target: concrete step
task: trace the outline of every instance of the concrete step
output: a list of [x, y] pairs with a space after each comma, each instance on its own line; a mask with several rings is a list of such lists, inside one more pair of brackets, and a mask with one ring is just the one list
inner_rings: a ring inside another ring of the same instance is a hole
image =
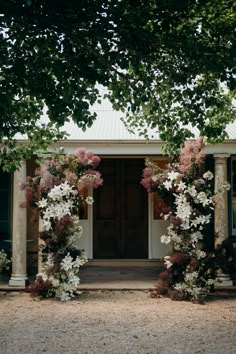
[[159, 260], [139, 259], [110, 259], [112, 260], [106, 259], [89, 259], [85, 266], [88, 267], [96, 266], [109, 267], [163, 267], [163, 261]]

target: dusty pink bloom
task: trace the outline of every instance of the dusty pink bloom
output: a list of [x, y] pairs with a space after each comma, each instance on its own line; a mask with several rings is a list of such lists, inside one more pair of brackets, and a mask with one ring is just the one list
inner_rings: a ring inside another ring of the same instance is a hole
[[44, 175], [41, 179], [40, 184], [40, 188], [41, 192], [46, 193], [50, 191], [55, 185], [58, 185], [63, 182], [62, 181], [48, 172], [44, 174]]
[[176, 253], [168, 260], [173, 264], [182, 264], [184, 263], [186, 259], [186, 255], [182, 253]]
[[180, 225], [182, 222], [182, 221], [179, 217], [171, 216], [170, 215], [170, 219], [169, 219], [171, 223], [175, 225], [176, 226]]
[[100, 157], [99, 157], [96, 155], [95, 155], [91, 158], [93, 163], [95, 169], [98, 165], [99, 165], [101, 160]]
[[94, 152], [88, 151], [86, 152], [86, 156], [88, 160], [93, 158], [94, 154], [92, 153]]
[[23, 182], [22, 184], [21, 182], [20, 188], [21, 190], [25, 190], [25, 189], [28, 185], [28, 183], [27, 182]]
[[68, 226], [71, 222], [71, 217], [69, 216], [65, 216], [58, 221], [57, 222], [55, 228], [56, 233], [59, 234], [67, 227], [68, 227]]
[[81, 147], [82, 148], [78, 148], [75, 152], [74, 154], [78, 159], [78, 160], [81, 164], [85, 164], [85, 163], [87, 159], [86, 152], [85, 148]]
[[195, 141], [189, 141], [191, 140], [186, 141], [180, 155], [179, 160], [179, 168], [178, 168], [181, 173], [186, 173], [190, 172], [192, 167], [194, 164], [200, 166], [203, 162], [205, 155], [202, 150], [203, 146], [204, 146], [203, 139], [204, 138], [200, 137]]
[[80, 178], [77, 184], [77, 188], [80, 192], [81, 191], [87, 188], [96, 188], [103, 184], [103, 178], [102, 180], [101, 175], [99, 172], [92, 170], [88, 170], [83, 172], [86, 173]]
[[76, 185], [78, 178], [78, 177], [75, 173], [68, 170], [68, 171], [65, 172], [65, 178], [71, 186], [72, 185]]
[[153, 187], [155, 186], [155, 184], [152, 179], [153, 173], [153, 169], [149, 167], [148, 167], [143, 170], [143, 177], [141, 181], [141, 185], [142, 184], [144, 188], [146, 188], [148, 192], [151, 192]]

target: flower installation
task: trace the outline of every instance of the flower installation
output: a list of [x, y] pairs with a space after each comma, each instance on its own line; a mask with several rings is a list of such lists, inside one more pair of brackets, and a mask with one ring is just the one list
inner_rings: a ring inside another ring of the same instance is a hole
[[[215, 277], [213, 248], [209, 244], [209, 240], [214, 240], [212, 221], [213, 223], [214, 200], [214, 190], [213, 182], [214, 176], [211, 171], [204, 171], [204, 165], [205, 155], [202, 150], [204, 145], [203, 138], [199, 137], [195, 142], [189, 141], [186, 142], [177, 163], [170, 163], [163, 170], [149, 160], [146, 160], [146, 167], [143, 172], [143, 178], [141, 182], [148, 192], [157, 192], [163, 200], [165, 204], [162, 211], [162, 215], [164, 219], [169, 221], [166, 234], [161, 236], [161, 243], [172, 245], [172, 254], [164, 258], [166, 270], [161, 273], [157, 285], [157, 291], [162, 294], [167, 294], [173, 299], [189, 299], [193, 301], [202, 302], [204, 298], [213, 286]], [[221, 189], [228, 188], [227, 184]]]
[[80, 224], [80, 216], [83, 213], [85, 204], [93, 204], [93, 197], [87, 196], [89, 189], [99, 187], [103, 183], [100, 173], [94, 169], [100, 164], [100, 158], [84, 148], [78, 148], [74, 154], [62, 155], [55, 155], [48, 161], [41, 165], [36, 171], [34, 177], [28, 177], [26, 182], [21, 186], [25, 190], [26, 200], [25, 205], [38, 211], [42, 222], [43, 228], [39, 235], [43, 243], [41, 251], [42, 255], [43, 268], [41, 273], [37, 274], [35, 282], [29, 286], [29, 290], [33, 296], [50, 297], [54, 297], [63, 301], [68, 300], [80, 293], [78, 287], [80, 280], [78, 275], [80, 267], [87, 261], [85, 252], [79, 248], [79, 239], [82, 234], [82, 228]]
[[0, 273], [1, 273], [5, 270], [9, 270], [9, 265], [11, 262], [8, 258], [6, 252], [5, 254], [4, 250], [1, 250], [0, 253]]

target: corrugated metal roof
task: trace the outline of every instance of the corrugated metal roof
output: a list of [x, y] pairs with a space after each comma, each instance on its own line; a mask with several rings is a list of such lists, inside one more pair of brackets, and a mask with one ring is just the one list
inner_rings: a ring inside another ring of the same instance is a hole
[[226, 129], [227, 135], [228, 133], [228, 139], [232, 140], [236, 140], [236, 120], [235, 122], [227, 125]]
[[75, 123], [71, 121], [65, 124], [65, 126], [61, 129], [66, 131], [69, 135], [68, 139], [71, 140], [136, 140], [144, 140], [144, 138], [139, 136], [137, 131], [133, 134], [127, 129], [121, 119], [124, 115], [124, 113], [113, 110], [111, 104], [108, 102], [103, 102], [103, 105], [95, 105], [92, 111], [97, 113], [97, 117], [92, 126], [84, 131], [78, 127]]
[[[92, 141], [113, 141], [125, 141], [127, 140], [136, 142], [145, 140], [143, 136], [140, 136], [137, 130], [133, 133], [129, 132], [120, 118], [124, 117], [124, 113], [113, 110], [111, 103], [106, 99], [102, 101], [102, 104], [95, 104], [91, 109], [92, 112], [96, 112], [97, 117], [92, 126], [84, 131], [75, 124], [72, 120], [64, 125], [61, 129], [68, 133], [68, 140]], [[232, 140], [236, 139], [236, 121], [233, 123], [228, 125], [226, 129], [228, 135], [228, 139]], [[157, 132], [153, 137], [153, 133], [150, 129], [149, 140], [159, 140], [159, 136]], [[195, 136], [199, 135], [198, 129], [194, 128], [191, 129]], [[47, 116], [42, 116], [42, 122], [47, 122]], [[21, 140], [25, 138], [17, 134], [16, 139]]]
[[[108, 100], [104, 100], [101, 105], [97, 104], [93, 106], [93, 110], [92, 111], [97, 113], [97, 118], [91, 127], [86, 129], [84, 133], [77, 125], [71, 121], [65, 124], [63, 128], [69, 135], [68, 140], [123, 140], [128, 140], [141, 141], [145, 140], [143, 136], [140, 136], [137, 130], [133, 134], [128, 131], [121, 119], [124, 117], [124, 113], [120, 112], [114, 111], [111, 104]], [[235, 122], [227, 126], [226, 131], [230, 140], [236, 139], [236, 120]], [[153, 139], [153, 133], [150, 129], [149, 138], [151, 140], [159, 140], [159, 136], [157, 132]], [[199, 136], [199, 132], [197, 128], [189, 127], [196, 137]]]

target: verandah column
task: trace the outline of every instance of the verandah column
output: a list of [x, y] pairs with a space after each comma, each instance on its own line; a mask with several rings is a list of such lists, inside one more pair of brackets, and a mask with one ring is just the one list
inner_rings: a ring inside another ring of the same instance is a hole
[[27, 223], [26, 208], [21, 208], [20, 203], [25, 200], [24, 191], [21, 190], [21, 185], [26, 179], [26, 161], [22, 161], [20, 169], [14, 173], [13, 182], [13, 217], [12, 240], [12, 274], [9, 283], [10, 286], [25, 286], [27, 278], [26, 270], [27, 234]]
[[[223, 190], [225, 192], [217, 194], [215, 202], [214, 218], [214, 222], [215, 240], [214, 239], [215, 248], [221, 244], [225, 240], [229, 237], [228, 220], [228, 195], [227, 190]], [[228, 154], [214, 154], [215, 164], [215, 193], [217, 193], [227, 181], [227, 160], [230, 155]], [[228, 276], [220, 272], [218, 278], [218, 280], [222, 286], [231, 286], [232, 282]]]

